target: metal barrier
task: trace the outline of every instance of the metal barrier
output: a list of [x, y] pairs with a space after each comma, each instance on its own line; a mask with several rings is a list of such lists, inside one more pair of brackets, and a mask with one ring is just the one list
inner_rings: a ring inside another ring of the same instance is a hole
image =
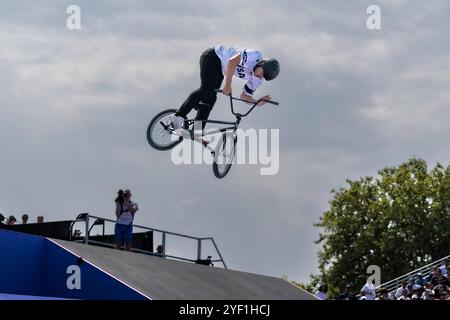
[[445, 257], [428, 264], [422, 267], [412, 271], [394, 279], [384, 283], [376, 287], [377, 290], [386, 289], [387, 289], [389, 293], [395, 292], [401, 285], [401, 284], [404, 280], [408, 280], [412, 278], [416, 278], [417, 274], [417, 273], [422, 272], [420, 273], [430, 272], [435, 267], [440, 267], [445, 260], [449, 258], [450, 258], [450, 255]]
[[[162, 255], [156, 254], [153, 252], [132, 248], [132, 251], [153, 255], [161, 256], [167, 258], [191, 262], [194, 263], [201, 259], [203, 241], [211, 241], [219, 258], [219, 259], [209, 261], [211, 262], [221, 262], [223, 266], [226, 270], [227, 268], [226, 264], [219, 250], [215, 241], [212, 237], [199, 238], [188, 235], [142, 226], [134, 224], [131, 226], [150, 231], [157, 232], [162, 234]], [[166, 255], [166, 245], [168, 236], [172, 236], [184, 238], [197, 241], [197, 260], [189, 259], [188, 258], [170, 255]], [[86, 244], [94, 244], [113, 247], [115, 246], [111, 243], [101, 242], [89, 239], [92, 228], [96, 225], [103, 225], [103, 235], [105, 229], [104, 225], [105, 221], [116, 224], [115, 220], [94, 216], [87, 213], [80, 213], [72, 224], [70, 232], [71, 236], [73, 235], [73, 226], [76, 222], [85, 221], [85, 234], [84, 239], [77, 242], [82, 242]], [[96, 219], [92, 225], [90, 226], [90, 219]]]

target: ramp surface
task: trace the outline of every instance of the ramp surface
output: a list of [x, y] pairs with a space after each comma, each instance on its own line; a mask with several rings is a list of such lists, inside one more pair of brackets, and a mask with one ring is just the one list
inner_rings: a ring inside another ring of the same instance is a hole
[[52, 240], [127, 284], [143, 293], [152, 299], [165, 300], [231, 300], [235, 299], [250, 300], [317, 300], [314, 296], [303, 290], [298, 288], [284, 280], [278, 278], [236, 271], [172, 260], [153, 256], [122, 251], [60, 240]]
[[107, 273], [92, 264], [85, 263], [70, 251], [52, 240], [41, 236], [28, 234], [15, 231], [0, 229], [0, 243], [4, 245], [0, 251], [0, 299], [16, 300], [23, 299], [43, 300], [57, 299], [110, 300], [148, 300], [147, 296]]

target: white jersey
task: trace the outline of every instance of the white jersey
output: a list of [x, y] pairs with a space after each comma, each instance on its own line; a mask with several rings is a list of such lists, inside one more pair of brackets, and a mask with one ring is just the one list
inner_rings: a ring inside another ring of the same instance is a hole
[[364, 297], [365, 295], [366, 300], [374, 300], [376, 297], [376, 291], [375, 287], [372, 282], [370, 282], [368, 281], [361, 290], [361, 292], [365, 292]]
[[221, 60], [222, 70], [223, 75], [227, 74], [226, 73], [227, 65], [229, 59], [238, 53], [242, 54], [241, 55], [241, 59], [239, 63], [233, 74], [241, 79], [248, 81], [244, 86], [244, 90], [246, 94], [252, 96], [254, 92], [261, 84], [264, 81], [255, 76], [253, 72], [256, 65], [258, 63], [263, 59], [260, 52], [252, 49], [243, 49], [230, 47], [220, 46], [216, 46], [215, 51], [217, 55]]

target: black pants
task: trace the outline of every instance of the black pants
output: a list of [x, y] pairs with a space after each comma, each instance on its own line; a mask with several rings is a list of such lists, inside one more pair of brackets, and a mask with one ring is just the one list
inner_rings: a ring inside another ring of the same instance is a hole
[[[201, 84], [199, 88], [191, 93], [176, 113], [176, 115], [186, 118], [188, 113], [195, 107], [197, 110], [197, 114], [195, 120], [207, 120], [212, 109], [217, 99], [217, 93], [213, 90], [219, 89], [224, 78], [222, 72], [221, 61], [215, 52], [215, 48], [210, 48], [203, 52], [200, 58], [200, 72]], [[204, 104], [199, 105], [200, 101]], [[204, 122], [202, 128], [204, 128]]]

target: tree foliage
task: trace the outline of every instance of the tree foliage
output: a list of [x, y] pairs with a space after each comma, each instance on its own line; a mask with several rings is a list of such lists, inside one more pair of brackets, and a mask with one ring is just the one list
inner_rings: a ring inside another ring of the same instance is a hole
[[352, 284], [357, 291], [365, 284], [367, 266], [376, 265], [381, 268], [381, 282], [388, 281], [442, 257], [450, 254], [450, 166], [446, 168], [438, 164], [429, 172], [426, 162], [420, 159], [411, 159], [397, 167], [386, 167], [378, 172], [379, 178], [365, 177], [355, 181], [347, 180], [348, 187], [331, 191], [333, 197], [330, 203], [330, 208], [321, 216], [320, 221], [316, 226], [322, 229], [317, 243], [322, 245], [319, 256], [320, 279], [329, 285], [332, 294], [343, 289], [346, 284]]

